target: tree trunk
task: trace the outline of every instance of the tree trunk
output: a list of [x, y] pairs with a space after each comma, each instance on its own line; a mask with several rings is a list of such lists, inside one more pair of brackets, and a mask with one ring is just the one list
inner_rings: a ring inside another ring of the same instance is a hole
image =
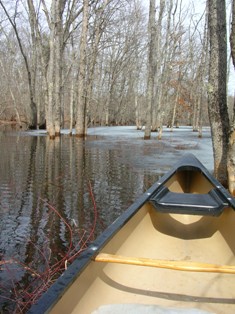
[[[107, 21], [106, 23], [105, 19], [108, 17], [105, 14], [109, 1], [106, 1], [102, 6], [101, 8], [94, 10], [95, 19], [94, 21], [93, 32], [91, 33], [90, 40], [91, 44], [90, 45], [91, 47], [89, 52], [87, 53], [91, 56], [90, 57], [87, 61], [88, 61], [88, 70], [86, 86], [86, 108], [87, 113], [91, 112], [92, 101], [93, 95], [93, 90], [95, 75], [95, 68], [97, 63], [97, 59], [99, 54], [99, 47], [100, 41], [105, 29]], [[88, 118], [88, 114], [87, 114], [86, 121], [85, 126], [86, 124], [86, 128], [88, 127], [88, 123], [87, 122]], [[87, 133], [87, 131], [84, 132]]]
[[155, 37], [155, 50], [154, 54], [155, 54], [154, 60], [155, 76], [154, 97], [152, 119], [152, 131], [157, 131], [160, 126], [160, 117], [158, 117], [158, 113], [160, 112], [161, 100], [162, 87], [161, 84], [162, 75], [160, 70], [161, 62], [163, 56], [162, 45], [162, 23], [163, 17], [165, 10], [165, 4], [166, 6], [165, 0], [161, 0], [160, 3], [159, 13], [156, 32]]
[[149, 45], [148, 66], [148, 70], [147, 91], [147, 104], [146, 119], [145, 128], [144, 139], [150, 139], [151, 137], [152, 114], [152, 107], [154, 91], [154, 54], [155, 40], [156, 32], [155, 17], [156, 5], [155, 0], [150, 0], [149, 15], [149, 22], [148, 26], [149, 38]]
[[[42, 37], [40, 31], [40, 27], [37, 14], [34, 5], [33, 0], [27, 0], [28, 6], [31, 34], [33, 45], [35, 47], [34, 58], [36, 64], [34, 65], [35, 73], [37, 69], [38, 74], [42, 77], [40, 89], [40, 92], [39, 92], [35, 81], [34, 90], [36, 94], [36, 89], [40, 96], [37, 105], [37, 129], [41, 125], [45, 125], [45, 111], [48, 106], [48, 99], [47, 76], [47, 67], [48, 65], [44, 55], [44, 49], [42, 41]], [[35, 74], [34, 81], [37, 79]]]
[[63, 0], [53, 0], [51, 4], [51, 11], [50, 34], [50, 54], [48, 68], [47, 76], [48, 88], [48, 107], [46, 111], [46, 117], [47, 131], [51, 139], [53, 139], [60, 134], [61, 122], [61, 92], [62, 76], [63, 54], [63, 26], [62, 18], [64, 9], [65, 1]]
[[[229, 135], [228, 160], [228, 184], [230, 193], [234, 196], [235, 196], [235, 101], [233, 104], [233, 112], [231, 124], [231, 131]], [[232, 23], [230, 39], [230, 43], [232, 59], [234, 68], [235, 68], [235, 0], [233, 0], [232, 5]]]
[[170, 46], [171, 44], [171, 21], [173, 13], [172, 14], [173, 6], [173, 0], [170, 0], [167, 5], [166, 12], [167, 10], [166, 32], [164, 47], [163, 49], [165, 49], [161, 52], [161, 56], [163, 59], [163, 68], [161, 76], [161, 80], [158, 83], [161, 87], [157, 95], [158, 99], [157, 124], [159, 128], [158, 137], [159, 141], [162, 137], [163, 129], [163, 120], [169, 104], [169, 97], [168, 88], [163, 88], [163, 86], [167, 86], [171, 76], [172, 75], [171, 70], [172, 50]]
[[55, 0], [53, 0], [51, 4], [51, 15], [50, 34], [49, 43], [50, 49], [50, 53], [48, 65], [47, 79], [48, 85], [48, 106], [46, 109], [46, 125], [48, 134], [51, 139], [55, 139], [55, 116], [54, 118], [55, 110], [55, 87], [54, 89], [55, 83], [55, 40], [54, 42], [55, 34], [55, 27], [56, 29], [55, 20], [55, 10], [56, 3], [55, 5]]
[[55, 74], [55, 115], [54, 113], [55, 121], [55, 136], [60, 136], [61, 126], [61, 119], [62, 97], [62, 78], [63, 56], [63, 25], [62, 16], [64, 9], [64, 3], [63, 5], [64, 0], [60, 0], [60, 1], [57, 0], [56, 10], [55, 15], [56, 20], [55, 37], [54, 39], [55, 43], [55, 70], [54, 68]]
[[228, 155], [228, 187], [230, 192], [234, 197], [235, 195], [235, 130], [233, 130], [230, 134], [229, 138]]
[[78, 102], [77, 106], [76, 123], [76, 136], [81, 137], [85, 137], [86, 133], [86, 107], [85, 86], [86, 64], [86, 55], [87, 43], [88, 21], [88, 9], [89, 3], [88, 5], [89, 0], [83, 0], [83, 13], [82, 30], [80, 46], [80, 52], [79, 71], [78, 92]]
[[142, 128], [141, 119], [140, 115], [139, 108], [138, 96], [136, 94], [135, 97], [135, 112], [136, 126], [137, 130], [141, 130]]
[[209, 101], [209, 116], [211, 128], [214, 159], [214, 175], [223, 185], [227, 186], [227, 168], [229, 121], [227, 107], [227, 84], [226, 80], [227, 76], [227, 52], [226, 29], [226, 15], [225, 0], [217, 1], [219, 0], [208, 0], [209, 16], [209, 41], [210, 45], [209, 64], [208, 103]]

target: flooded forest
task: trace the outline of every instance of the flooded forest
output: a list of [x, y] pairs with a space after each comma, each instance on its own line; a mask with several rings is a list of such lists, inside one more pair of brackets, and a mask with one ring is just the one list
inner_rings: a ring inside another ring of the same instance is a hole
[[[20, 125], [32, 128], [46, 128], [52, 138], [60, 133], [63, 128], [76, 129], [76, 134], [82, 136], [86, 131], [87, 126], [110, 125], [135, 125], [139, 128], [145, 125], [148, 105], [147, 86], [148, 82], [149, 34], [149, 1], [118, 1], [114, 0], [102, 1], [84, 1], [84, 11], [82, 1], [21, 1], [11, 2], [0, 0], [1, 25], [1, 38], [0, 59], [1, 81], [0, 120], [15, 122]], [[179, 124], [190, 125], [196, 130], [203, 125], [208, 125], [207, 102], [208, 57], [207, 48], [206, 3], [178, 0], [162, 1], [156, 3], [154, 31], [157, 35], [154, 40], [154, 83], [153, 92], [152, 129], [156, 130], [162, 125], [174, 126]]]
[[[11, 1], [0, 0], [0, 148], [0, 313], [24, 313], [89, 244], [131, 204], [171, 167], [177, 159], [187, 152], [195, 154], [211, 173], [215, 171], [214, 126], [224, 131], [227, 146], [229, 137], [234, 131], [234, 109], [232, 75], [229, 71], [231, 60], [224, 55], [226, 65], [218, 73], [225, 75], [220, 82], [225, 82], [225, 97], [222, 102], [227, 110], [214, 110], [212, 95], [211, 51], [212, 23], [209, 17], [214, 0], [202, 1], [172, 0], [26, 0]], [[224, 114], [215, 121], [210, 112]], [[231, 173], [235, 168], [235, 160], [230, 159]], [[233, 126], [229, 130], [228, 120]], [[228, 11], [235, 13], [235, 8]], [[231, 158], [232, 145], [229, 150]]]
[[129, 127], [125, 126], [117, 127], [106, 127], [88, 128], [87, 140], [69, 135], [69, 130], [64, 131], [60, 138], [52, 140], [46, 135], [46, 131], [17, 131], [4, 127], [0, 127], [0, 143], [1, 147], [0, 164], [0, 276], [0, 306], [3, 313], [24, 312], [54, 281], [89, 244], [125, 210], [157, 180], [171, 168], [175, 161], [187, 152], [195, 154], [212, 173], [213, 167], [213, 160], [210, 127], [203, 127], [203, 138], [198, 138], [197, 132], [193, 132], [191, 127], [182, 127], [173, 131], [166, 130], [161, 141], [154, 139], [147, 141], [143, 140], [144, 130], [136, 130], [135, 126]]

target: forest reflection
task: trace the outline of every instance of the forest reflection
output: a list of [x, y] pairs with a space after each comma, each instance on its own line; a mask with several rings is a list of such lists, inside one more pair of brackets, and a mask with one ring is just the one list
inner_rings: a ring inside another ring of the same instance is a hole
[[[63, 136], [53, 141], [44, 136], [24, 136], [20, 134], [0, 132], [1, 153], [0, 174], [0, 224], [1, 228], [0, 241], [0, 283], [1, 295], [9, 299], [13, 298], [12, 293], [12, 288], [22, 289], [29, 284], [30, 279], [24, 268], [17, 268], [14, 261], [18, 261], [24, 265], [33, 265], [39, 269], [44, 270], [48, 260], [56, 261], [64, 254], [70, 245], [71, 237], [70, 231], [66, 226], [65, 221], [70, 225], [89, 234], [93, 227], [95, 215], [93, 201], [91, 195], [93, 195], [98, 213], [96, 228], [89, 240], [92, 241], [104, 228], [110, 224], [141, 194], [160, 176], [156, 173], [152, 173], [148, 170], [138, 171], [128, 163], [123, 164], [119, 148], [113, 149], [96, 145], [97, 139], [89, 139], [85, 141], [76, 137]], [[73, 237], [73, 247], [79, 240], [80, 234], [76, 233]], [[5, 298], [0, 299], [3, 311], [6, 306]], [[13, 261], [7, 268], [3, 261]], [[136, 153], [130, 149], [130, 154]]]

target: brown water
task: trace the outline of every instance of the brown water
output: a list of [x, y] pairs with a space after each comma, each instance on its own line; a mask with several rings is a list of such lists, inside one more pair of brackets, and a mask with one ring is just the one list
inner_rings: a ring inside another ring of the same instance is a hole
[[[134, 128], [102, 128], [90, 130], [86, 141], [77, 138], [64, 135], [54, 141], [49, 140], [44, 133], [0, 132], [0, 231], [0, 304], [4, 313], [8, 311], [9, 304], [14, 305], [16, 296], [26, 289], [28, 284], [32, 281], [32, 270], [38, 273], [46, 271], [49, 260], [55, 263], [65, 255], [69, 247], [79, 249], [81, 245], [75, 247], [82, 238], [90, 242], [107, 226], [113, 222], [131, 203], [157, 180], [163, 173], [169, 169], [179, 156], [184, 154], [186, 150], [199, 154], [207, 166], [212, 164], [212, 154], [209, 130], [204, 131], [204, 139], [198, 140], [196, 134], [187, 129], [174, 134], [169, 133], [160, 142], [156, 140], [144, 141], [141, 132], [137, 132]], [[71, 229], [74, 233], [71, 240]], [[187, 133], [187, 141], [184, 140]]]

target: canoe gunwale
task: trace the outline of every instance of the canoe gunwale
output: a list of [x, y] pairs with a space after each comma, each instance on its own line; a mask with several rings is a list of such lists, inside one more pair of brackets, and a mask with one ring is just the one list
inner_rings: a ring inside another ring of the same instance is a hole
[[159, 184], [157, 182], [149, 189], [134, 203], [113, 222], [102, 234], [98, 236], [96, 240], [83, 252], [80, 255], [56, 281], [48, 290], [47, 292], [43, 294], [37, 302], [29, 309], [28, 313], [48, 313], [50, 310], [58, 301], [67, 290], [79, 276], [83, 271], [92, 261], [99, 252], [112, 238], [139, 210], [149, 199], [152, 194]]
[[88, 249], [81, 253], [79, 256], [57, 280], [40, 298], [29, 310], [28, 313], [48, 313], [79, 276], [88, 265], [94, 260], [96, 256], [121, 228], [135, 215], [144, 204], [148, 202], [153, 194], [180, 169], [186, 170], [193, 167], [204, 174], [213, 185], [217, 187], [226, 198], [228, 205], [235, 209], [235, 201], [227, 191], [215, 178], [213, 178], [206, 168], [192, 154], [188, 154], [180, 160], [175, 166], [154, 184], [141, 196], [124, 212], [90, 245]]

